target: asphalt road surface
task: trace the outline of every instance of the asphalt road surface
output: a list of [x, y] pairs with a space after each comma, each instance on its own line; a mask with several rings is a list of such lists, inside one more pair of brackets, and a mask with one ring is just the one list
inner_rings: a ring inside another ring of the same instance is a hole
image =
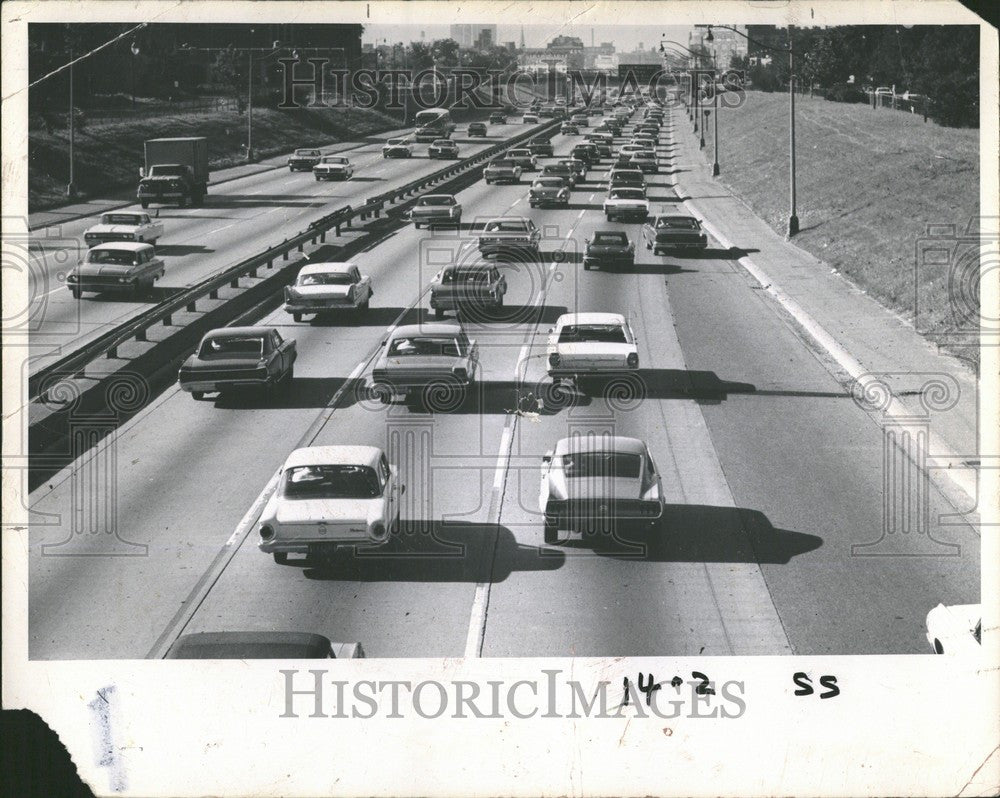
[[[139, 658], [160, 652], [181, 631], [290, 630], [319, 632], [336, 641], [360, 641], [371, 657], [930, 653], [924, 634], [925, 613], [937, 604], [975, 603], [979, 594], [979, 539], [969, 526], [945, 526], [937, 519], [955, 510], [928, 484], [932, 548], [903, 557], [877, 556], [884, 511], [882, 433], [798, 330], [717, 242], [701, 254], [654, 256], [640, 246], [639, 224], [606, 223], [601, 211], [607, 162], [575, 189], [568, 210], [530, 209], [526, 185], [471, 186], [460, 194], [465, 216], [459, 232], [403, 229], [355, 259], [376, 288], [369, 313], [296, 325], [280, 308], [260, 320], [296, 340], [299, 353], [292, 391], [272, 400], [247, 395], [198, 402], [172, 387], [119, 430], [111, 445], [88, 454], [96, 468], [64, 471], [32, 494], [29, 619], [31, 658]], [[389, 327], [429, 317], [426, 286], [442, 263], [476, 256], [474, 223], [500, 215], [530, 216], [544, 232], [541, 263], [500, 263], [510, 286], [502, 315], [466, 325], [480, 346], [484, 374], [476, 394], [452, 412], [413, 412], [403, 405], [375, 406], [359, 388]], [[297, 445], [367, 443], [386, 448], [406, 483], [401, 536], [383, 550], [343, 552], [329, 569], [291, 558], [284, 566], [257, 550], [255, 520], [274, 472]], [[627, 435], [645, 439], [662, 474], [668, 511], [655, 533], [544, 545], [538, 502], [541, 456], [573, 431]], [[315, 184], [310, 176], [279, 171], [251, 178], [199, 213], [169, 211], [166, 245], [191, 249], [169, 256], [169, 285], [180, 286], [204, 274], [206, 255], [233, 260], [273, 241], [275, 223], [297, 230], [308, 217], [366, 192], [361, 184]], [[545, 333], [561, 313], [578, 310], [626, 313], [639, 339], [642, 385], [638, 395], [571, 395], [562, 403], [531, 404], [543, 391]], [[636, 265], [616, 273], [582, 270], [582, 241], [596, 229], [624, 229], [637, 244]], [[689, 166], [673, 160], [669, 117], [661, 136], [661, 174], [651, 177], [649, 195], [654, 212], [678, 207], [671, 175]], [[403, 182], [431, 164], [418, 161], [374, 163], [358, 173]], [[558, 157], [581, 138], [554, 137]], [[127, 310], [124, 303], [93, 303], [94, 308]]]

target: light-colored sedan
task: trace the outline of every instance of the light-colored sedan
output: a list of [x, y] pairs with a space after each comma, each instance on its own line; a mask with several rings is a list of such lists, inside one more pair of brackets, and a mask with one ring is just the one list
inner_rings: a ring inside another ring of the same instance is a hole
[[539, 508], [544, 518], [544, 540], [546, 544], [558, 543], [560, 530], [567, 530], [566, 539], [592, 532], [614, 535], [616, 527], [628, 525], [644, 526], [650, 529], [657, 528], [665, 507], [660, 474], [645, 443], [638, 439], [607, 434], [603, 436], [577, 435], [561, 439], [553, 450], [546, 453], [542, 463]]
[[354, 173], [354, 168], [347, 157], [336, 155], [327, 155], [322, 158], [319, 163], [313, 167], [313, 173], [317, 181], [324, 180], [348, 180], [352, 178]]
[[937, 654], [966, 655], [981, 653], [982, 606], [978, 604], [974, 605], [950, 605], [939, 604], [928, 613], [926, 621], [927, 631], [926, 636], [929, 643]]
[[608, 377], [636, 371], [639, 367], [639, 358], [636, 338], [627, 320], [621, 314], [588, 312], [563, 314], [549, 332], [547, 352], [547, 372], [556, 384], [564, 381], [576, 384], [583, 379]]
[[401, 499], [406, 487], [401, 484], [397, 466], [390, 465], [384, 452], [375, 446], [333, 445], [300, 448], [290, 454], [279, 472], [277, 488], [264, 508], [258, 529], [258, 545], [261, 551], [272, 554], [278, 564], [286, 563], [288, 553], [304, 554], [328, 560], [340, 545], [384, 545], [398, 529]]
[[100, 223], [92, 226], [85, 231], [84, 238], [89, 247], [119, 241], [126, 241], [153, 244], [163, 235], [164, 229], [161, 222], [151, 219], [147, 212], [111, 212], [102, 214]]
[[292, 314], [294, 321], [301, 322], [303, 314], [317, 314], [334, 311], [368, 309], [373, 291], [370, 276], [362, 275], [356, 263], [343, 262], [310, 264], [301, 269], [294, 284], [285, 288], [285, 312]]

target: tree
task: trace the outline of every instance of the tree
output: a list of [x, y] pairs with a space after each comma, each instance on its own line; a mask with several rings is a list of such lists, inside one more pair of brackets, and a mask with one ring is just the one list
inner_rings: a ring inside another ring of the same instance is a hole
[[434, 41], [431, 46], [431, 52], [435, 61], [441, 66], [458, 66], [459, 43], [453, 39], [448, 38]]
[[213, 60], [212, 69], [214, 80], [226, 88], [236, 100], [241, 114], [245, 101], [244, 93], [248, 87], [247, 76], [244, 71], [244, 61], [247, 56], [243, 56], [230, 46], [216, 54]]
[[407, 59], [411, 69], [416, 72], [433, 67], [435, 62], [432, 47], [423, 42], [412, 42], [408, 48]]
[[813, 41], [810, 48], [804, 55], [802, 59], [801, 74], [806, 85], [818, 84], [824, 87], [828, 87], [844, 79], [842, 73], [843, 69], [830, 36], [822, 35]]

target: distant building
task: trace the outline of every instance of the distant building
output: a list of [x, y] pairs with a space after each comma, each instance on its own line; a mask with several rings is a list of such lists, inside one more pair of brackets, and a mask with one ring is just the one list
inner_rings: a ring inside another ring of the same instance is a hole
[[459, 24], [450, 26], [450, 38], [454, 39], [460, 46], [469, 48], [478, 45], [484, 31], [488, 31], [491, 44], [497, 42], [497, 26], [484, 24]]
[[474, 43], [475, 48], [481, 50], [486, 50], [492, 47], [495, 41], [494, 37], [495, 35], [496, 26], [493, 26], [493, 32], [485, 28], [479, 31]]
[[[747, 57], [749, 43], [747, 39], [735, 32], [726, 28], [714, 27], [712, 31], [713, 42], [707, 41], [707, 29], [693, 29], [689, 35], [688, 47], [697, 52], [704, 50], [710, 54], [714, 54], [714, 60], [720, 70], [728, 69], [734, 57]], [[746, 36], [747, 26], [734, 25], [733, 27]]]

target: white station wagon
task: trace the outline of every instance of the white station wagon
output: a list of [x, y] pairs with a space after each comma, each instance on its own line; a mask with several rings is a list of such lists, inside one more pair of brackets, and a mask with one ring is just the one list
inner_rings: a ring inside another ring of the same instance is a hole
[[401, 497], [405, 491], [396, 466], [390, 465], [384, 452], [375, 446], [333, 445], [300, 448], [291, 453], [280, 470], [277, 487], [261, 515], [258, 547], [265, 553], [273, 554], [276, 563], [286, 563], [288, 553], [299, 553], [320, 559], [329, 559], [340, 545], [384, 545], [398, 529]]
[[571, 313], [560, 316], [555, 326], [549, 330], [547, 366], [549, 376], [556, 382], [565, 381], [576, 382], [582, 378], [614, 375], [637, 370], [640, 365], [636, 338], [627, 320], [619, 313]]
[[285, 298], [284, 311], [293, 315], [294, 322], [301, 322], [303, 314], [316, 314], [353, 309], [368, 310], [373, 291], [370, 276], [362, 275], [356, 263], [321, 263], [305, 265], [300, 271], [294, 284], [285, 288]]

